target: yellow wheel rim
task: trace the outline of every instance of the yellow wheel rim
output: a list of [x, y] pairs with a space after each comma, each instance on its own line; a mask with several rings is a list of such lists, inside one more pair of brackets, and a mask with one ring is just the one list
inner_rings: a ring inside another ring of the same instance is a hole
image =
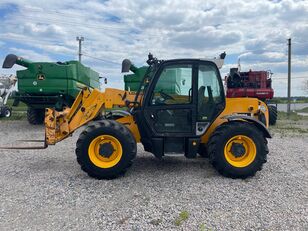
[[[98, 167], [103, 168], [110, 168], [114, 166], [121, 160], [123, 152], [122, 150], [122, 146], [118, 139], [110, 135], [101, 135], [92, 140], [92, 141], [89, 146], [88, 150], [88, 154], [90, 159], [92, 163]], [[105, 147], [108, 146], [108, 151], [107, 151], [101, 148]]]
[[224, 148], [224, 154], [225, 158], [229, 164], [235, 167], [241, 168], [249, 166], [255, 159], [256, 157], [256, 146], [253, 140], [250, 138], [246, 136], [242, 135], [237, 135], [228, 140]]

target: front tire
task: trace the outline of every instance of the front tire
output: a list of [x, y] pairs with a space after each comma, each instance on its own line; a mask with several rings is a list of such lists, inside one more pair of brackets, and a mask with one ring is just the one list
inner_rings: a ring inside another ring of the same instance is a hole
[[123, 175], [132, 164], [132, 162], [136, 155], [137, 148], [135, 139], [131, 132], [123, 125], [115, 121], [109, 120], [103, 120], [101, 121], [93, 122], [81, 133], [77, 142], [76, 152], [77, 160], [80, 165], [82, 170], [86, 172], [88, 175], [97, 179], [113, 179]]
[[235, 178], [241, 178], [243, 179], [252, 176], [254, 176], [257, 171], [261, 170], [263, 165], [266, 161], [268, 152], [267, 142], [261, 131], [259, 131], [257, 127], [247, 122], [228, 122], [217, 128], [210, 138], [208, 148], [211, 163], [218, 172], [226, 177]]
[[44, 123], [45, 113], [45, 109], [38, 109], [30, 108], [30, 106], [27, 110], [27, 119], [30, 124], [35, 125], [43, 124]]

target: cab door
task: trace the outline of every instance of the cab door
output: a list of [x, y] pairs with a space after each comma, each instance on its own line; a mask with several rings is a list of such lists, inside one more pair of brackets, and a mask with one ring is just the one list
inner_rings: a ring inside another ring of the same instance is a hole
[[156, 72], [150, 83], [142, 102], [142, 106], [141, 110], [137, 110], [134, 115], [141, 135], [141, 141], [146, 151], [152, 152], [155, 156], [159, 158], [165, 153], [186, 153], [186, 141], [188, 137], [195, 136], [195, 129], [197, 114], [196, 84], [196, 80], [197, 66], [195, 61], [176, 60], [174, 61], [168, 61], [163, 63]]
[[217, 117], [224, 109], [225, 105], [225, 100], [224, 89], [222, 83], [221, 77], [216, 65], [210, 62], [203, 62], [205, 61], [199, 63], [198, 67], [197, 80], [197, 128], [196, 135], [203, 135], [206, 130], [209, 126]]
[[147, 104], [145, 107], [145, 114], [146, 120], [153, 132], [154, 136], [167, 137], [179, 137], [192, 136], [194, 133], [196, 117], [196, 103], [193, 95], [194, 91], [194, 77], [195, 71], [193, 63], [180, 63], [173, 64], [171, 63], [164, 66], [160, 71], [153, 84], [148, 100]]

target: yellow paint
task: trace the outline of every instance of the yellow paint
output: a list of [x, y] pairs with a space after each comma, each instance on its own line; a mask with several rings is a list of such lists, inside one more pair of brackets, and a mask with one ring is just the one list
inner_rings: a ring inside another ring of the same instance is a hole
[[201, 143], [207, 143], [211, 134], [213, 133], [218, 126], [225, 122], [227, 122], [227, 119], [223, 119], [224, 116], [235, 114], [244, 114], [253, 115], [254, 119], [258, 119], [258, 114], [260, 113], [259, 108], [258, 110], [259, 105], [263, 105], [267, 109], [265, 113], [265, 117], [267, 122], [267, 128], [268, 126], [268, 110], [266, 104], [259, 100], [255, 98], [226, 98], [226, 105], [224, 110], [223, 111], [215, 120], [211, 125], [207, 131], [201, 138]]
[[[242, 135], [237, 135], [228, 140], [224, 148], [224, 155], [227, 162], [231, 165], [238, 168], [241, 168], [249, 166], [255, 159], [257, 150], [256, 151], [256, 146], [253, 140], [250, 138], [246, 136]], [[231, 148], [234, 143], [242, 144], [245, 148], [245, 152], [243, 156], [239, 157], [234, 156], [231, 151]]]
[[[126, 106], [125, 104], [125, 100], [132, 101], [134, 101], [135, 97], [135, 92], [124, 91], [122, 90], [110, 88], [106, 88], [104, 93], [100, 93], [103, 94], [104, 94], [105, 100], [104, 98], [105, 108], [110, 109], [114, 107], [115, 106]], [[123, 99], [123, 97], [125, 94], [125, 99]]]
[[47, 108], [45, 112], [45, 135], [47, 144], [54, 144], [62, 140], [70, 134], [68, 123], [67, 116], [69, 112], [69, 108], [65, 108], [63, 111], [59, 112], [53, 109], [52, 109]]
[[[119, 140], [113, 136], [109, 135], [101, 135], [92, 140], [92, 141], [89, 146], [88, 150], [88, 154], [91, 161], [94, 165], [100, 168], [111, 168], [118, 164], [122, 157], [123, 152], [122, 147], [122, 146]], [[114, 150], [110, 157], [104, 157], [99, 153], [100, 145], [104, 144], [107, 143], [111, 144]]]
[[[135, 97], [135, 94], [131, 92], [115, 89], [109, 88], [105, 89], [105, 92], [101, 92], [97, 89], [91, 90], [87, 88], [80, 91], [71, 108], [65, 108], [63, 111], [59, 112], [54, 109], [47, 109], [45, 119], [45, 130], [46, 140], [47, 144], [54, 144], [64, 139], [74, 132], [77, 129], [82, 126], [91, 121], [105, 109], [108, 108], [112, 108], [116, 106], [121, 107], [126, 106], [125, 102], [126, 100], [133, 101]], [[134, 128], [134, 124], [131, 128], [136, 130], [132, 133], [136, 135], [136, 139], [138, 138], [139, 132]]]
[[260, 107], [261, 106], [262, 106], [266, 108], [266, 112], [264, 113], [266, 118], [266, 126], [268, 129], [269, 125], [269, 111], [267, 106], [266, 103], [262, 102], [264, 101], [259, 100]]
[[131, 116], [128, 116], [120, 118], [117, 120], [116, 121], [126, 126], [131, 132], [135, 138], [136, 142], [140, 143], [140, 135], [138, 127], [135, 121], [134, 120], [133, 116], [129, 115]]

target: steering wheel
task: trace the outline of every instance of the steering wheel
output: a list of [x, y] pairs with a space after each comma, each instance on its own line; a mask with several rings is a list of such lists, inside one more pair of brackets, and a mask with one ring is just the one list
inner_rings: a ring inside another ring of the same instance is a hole
[[167, 94], [162, 91], [159, 91], [160, 96], [165, 100], [163, 101], [170, 100], [175, 100], [173, 97]]

